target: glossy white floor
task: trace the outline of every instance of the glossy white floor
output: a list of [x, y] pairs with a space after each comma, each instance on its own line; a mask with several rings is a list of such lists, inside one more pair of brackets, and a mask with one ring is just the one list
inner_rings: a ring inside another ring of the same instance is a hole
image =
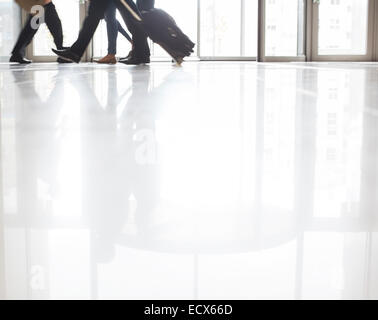
[[349, 299], [378, 299], [378, 64], [264, 64], [231, 62], [227, 63], [187, 63], [180, 69], [165, 63], [156, 63], [144, 67], [38, 64], [25, 67], [0, 65], [1, 152], [0, 158], [0, 296], [9, 299], [79, 298], [176, 299]]

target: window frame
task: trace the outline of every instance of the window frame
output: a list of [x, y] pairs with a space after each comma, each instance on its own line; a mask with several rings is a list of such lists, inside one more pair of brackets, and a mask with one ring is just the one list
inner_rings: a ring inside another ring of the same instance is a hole
[[368, 0], [368, 21], [367, 40], [366, 55], [321, 55], [318, 53], [319, 35], [318, 31], [319, 9], [319, 5], [317, 2], [313, 2], [312, 15], [312, 44], [311, 61], [336, 61], [357, 62], [361, 62], [372, 61], [376, 60], [374, 46], [375, 39], [374, 32], [377, 17], [376, 12], [377, 0]]
[[306, 48], [307, 40], [308, 11], [309, 5], [308, 1], [304, 0], [303, 17], [303, 29], [301, 32], [303, 36], [303, 40], [301, 41], [301, 45], [303, 54], [299, 54], [299, 48], [297, 56], [270, 56], [266, 55], [265, 46], [266, 48], [266, 0], [259, 0], [258, 7], [259, 5], [258, 12], [258, 57], [257, 61], [260, 62], [304, 62], [307, 60], [306, 56], [307, 52]]

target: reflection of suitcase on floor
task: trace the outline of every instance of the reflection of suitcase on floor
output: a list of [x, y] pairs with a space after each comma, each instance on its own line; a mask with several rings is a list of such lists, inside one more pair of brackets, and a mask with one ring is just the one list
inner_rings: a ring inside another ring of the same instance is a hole
[[195, 45], [181, 30], [177, 25], [174, 19], [166, 12], [160, 9], [153, 9], [149, 11], [144, 11], [141, 13], [142, 17], [140, 17], [129, 7], [125, 1], [121, 0], [123, 4], [137, 20], [142, 22], [143, 27], [147, 34], [153, 41], [161, 46], [178, 64], [182, 63], [184, 58], [191, 55], [194, 52], [193, 49]]

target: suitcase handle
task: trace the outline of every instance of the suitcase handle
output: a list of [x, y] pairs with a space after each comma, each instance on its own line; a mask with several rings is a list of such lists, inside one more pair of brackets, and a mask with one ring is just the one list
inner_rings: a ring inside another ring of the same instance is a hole
[[121, 2], [126, 8], [130, 13], [136, 20], [141, 22], [142, 20], [142, 19], [128, 4], [124, 1], [126, 0], [120, 0]]

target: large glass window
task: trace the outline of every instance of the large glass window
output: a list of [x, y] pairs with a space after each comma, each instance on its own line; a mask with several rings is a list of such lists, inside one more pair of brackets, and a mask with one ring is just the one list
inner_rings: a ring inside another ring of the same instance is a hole
[[257, 24], [258, 0], [235, 0], [231, 2], [227, 0], [200, 0], [201, 7], [200, 44], [200, 48], [201, 56], [217, 57], [240, 56], [257, 56]]
[[368, 25], [368, 12], [369, 0], [321, 0], [319, 8], [319, 45], [318, 49], [320, 55], [365, 55], [367, 51]]
[[[258, 20], [258, 0], [180, 0], [178, 5], [178, 0], [156, 0], [156, 7], [164, 9], [173, 16], [180, 27], [196, 44], [194, 56], [198, 55], [202, 58], [248, 58], [257, 56]], [[373, 56], [372, 48], [373, 32], [369, 26], [374, 18], [372, 11], [369, 12], [371, 0], [322, 0], [313, 4], [313, 36], [307, 39], [307, 43], [312, 42], [312, 59], [317, 60], [344, 57], [350, 60], [356, 60], [362, 57], [369, 61]], [[306, 31], [306, 0], [263, 0], [261, 11], [264, 23], [261, 27], [261, 61], [275, 60], [303, 60], [305, 56]], [[13, 0], [0, 0], [0, 60], [7, 60], [20, 30], [20, 10]], [[84, 15], [84, 0], [54, 0], [62, 20], [66, 45], [70, 45], [76, 40]], [[54, 45], [52, 36], [44, 24], [37, 34], [33, 43], [33, 50], [29, 52], [29, 58], [43, 57], [38, 61], [53, 61], [54, 56], [50, 50]], [[106, 24], [103, 20], [95, 35], [93, 43], [93, 56], [100, 57], [107, 54], [108, 42], [106, 28]], [[118, 48], [118, 57], [126, 56], [131, 48], [131, 44], [119, 35]], [[153, 57], [169, 57], [160, 46], [150, 42]], [[118, 12], [117, 17], [124, 27], [123, 20]]]
[[232, 6], [229, 0], [205, 0], [201, 2], [201, 54], [207, 56], [236, 56], [240, 54], [240, 42], [241, 12], [240, 1], [233, 1]]
[[241, 2], [243, 11], [242, 15], [243, 26], [242, 24], [243, 32], [242, 55], [242, 56], [257, 57], [258, 45], [258, 0], [245, 0]]
[[265, 55], [268, 56], [294, 57], [303, 53], [303, 41], [300, 37], [304, 29], [303, 21], [304, 9], [304, 5], [303, 0], [294, 1], [280, 0], [269, 0], [265, 2]]
[[0, 0], [0, 60], [7, 60], [14, 45], [18, 35], [20, 28], [20, 11], [19, 7], [15, 4], [13, 0]]

